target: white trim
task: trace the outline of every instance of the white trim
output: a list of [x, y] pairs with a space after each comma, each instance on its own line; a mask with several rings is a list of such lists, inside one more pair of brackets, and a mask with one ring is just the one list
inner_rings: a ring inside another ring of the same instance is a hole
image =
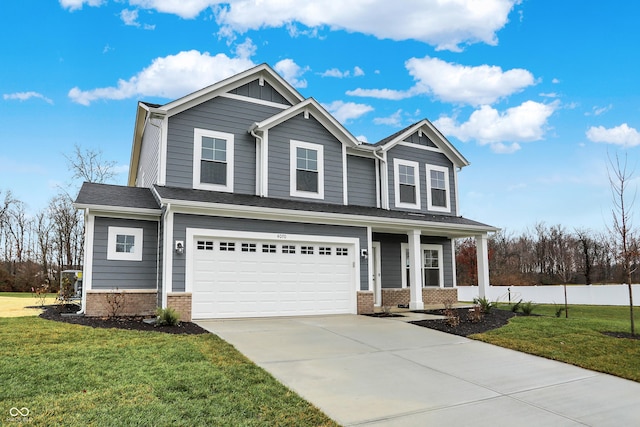
[[372, 258], [373, 254], [372, 253], [373, 244], [372, 237], [372, 226], [367, 226], [367, 266], [368, 274], [367, 287], [368, 291], [373, 291], [373, 283], [372, 274], [373, 276]]
[[458, 168], [454, 166], [453, 170], [454, 184], [454, 192], [455, 210], [455, 214], [456, 216], [460, 216], [460, 205], [459, 201], [458, 184], [458, 174], [459, 168]]
[[452, 270], [452, 285], [455, 289], [457, 286], [457, 266], [456, 262], [455, 245], [455, 241], [451, 238], [450, 245], [451, 250]]
[[409, 142], [405, 141], [400, 141], [397, 145], [411, 148], [424, 150], [433, 152], [442, 153], [444, 152], [440, 149], [436, 147], [432, 147], [414, 143]]
[[[234, 136], [233, 134], [210, 130], [206, 129], [194, 128], [193, 164], [193, 188], [198, 189], [226, 192], [233, 192], [234, 164]], [[205, 183], [200, 183], [202, 138], [204, 137], [222, 139], [226, 140], [226, 184], [224, 185]]]
[[[451, 196], [449, 178], [449, 168], [441, 166], [426, 164], [426, 177], [427, 199], [427, 209], [431, 211], [442, 212], [451, 212], [451, 201], [450, 203]], [[445, 188], [446, 193], [445, 198], [446, 204], [444, 207], [438, 206], [433, 206], [432, 193], [432, 189], [430, 173], [432, 171], [444, 172]]]
[[185, 254], [186, 258], [185, 267], [185, 292], [189, 293], [193, 292], [194, 249], [194, 241], [196, 237], [210, 237], [243, 239], [277, 241], [285, 241], [324, 243], [333, 243], [349, 245], [353, 246], [352, 256], [354, 272], [354, 281], [353, 286], [354, 311], [356, 307], [356, 295], [360, 288], [360, 242], [359, 238], [335, 236], [304, 235], [292, 234], [236, 231], [214, 229], [186, 228], [186, 243]]
[[269, 131], [265, 130], [263, 133], [262, 147], [263, 151], [262, 162], [262, 167], [261, 171], [262, 175], [262, 197], [268, 197], [269, 191], [269, 167], [268, 169], [269, 161]]
[[[406, 160], [398, 158], [394, 158], [393, 162], [395, 207], [398, 208], [415, 209], [420, 210], [421, 208], [420, 175], [420, 170], [418, 162]], [[402, 202], [400, 200], [399, 166], [406, 166], [414, 168], [414, 178], [416, 195], [416, 201], [414, 204]]]
[[168, 118], [163, 119], [160, 131], [161, 133], [160, 138], [159, 157], [158, 161], [159, 165], [158, 176], [158, 185], [166, 185], [167, 160], [168, 142]]
[[343, 205], [348, 205], [348, 173], [347, 158], [346, 145], [342, 144], [342, 171], [343, 171], [342, 175], [343, 185]]
[[[381, 306], [381, 291], [382, 287], [381, 274], [381, 242], [372, 242], [372, 249], [374, 249], [375, 256], [371, 263], [375, 265], [372, 270], [372, 276], [374, 273], [377, 277], [374, 279], [377, 286], [374, 286], [374, 305]], [[372, 254], [369, 259], [371, 259]]]
[[86, 311], [86, 303], [87, 291], [91, 290], [92, 284], [93, 256], [95, 217], [87, 208], [85, 211], [85, 234], [84, 251], [83, 274], [82, 308], [82, 311]]
[[260, 99], [231, 93], [222, 93], [218, 95], [220, 97], [232, 99], [250, 103], [262, 105], [282, 109], [286, 109], [291, 107], [291, 105], [283, 104], [275, 102]]
[[[323, 145], [294, 140], [290, 140], [290, 196], [295, 197], [318, 199], [324, 200], [324, 166]], [[318, 192], [312, 192], [297, 190], [296, 174], [297, 168], [297, 148], [302, 148], [317, 151]]]
[[[444, 275], [443, 252], [443, 245], [433, 244], [420, 244], [420, 267], [421, 277], [424, 277], [424, 250], [438, 250], [439, 279], [439, 287], [444, 289]], [[406, 271], [406, 254], [408, 247], [409, 249], [408, 243], [401, 243], [401, 248], [402, 288], [407, 288]]]
[[163, 258], [162, 296], [162, 307], [167, 308], [167, 294], [173, 291], [172, 283], [173, 263], [174, 258], [173, 241], [174, 213], [170, 204], [166, 204], [166, 208], [164, 221]]
[[[144, 232], [143, 228], [121, 227], [109, 226], [108, 229], [107, 254], [107, 260], [132, 261], [142, 261], [144, 238]], [[119, 235], [134, 236], [133, 252], [117, 252], [117, 236], [121, 236]]]

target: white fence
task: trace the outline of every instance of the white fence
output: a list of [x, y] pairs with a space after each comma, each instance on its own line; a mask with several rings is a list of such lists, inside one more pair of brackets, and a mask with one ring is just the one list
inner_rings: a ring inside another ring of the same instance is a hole
[[[564, 304], [564, 287], [560, 285], [546, 285], [544, 286], [490, 286], [486, 297], [491, 301], [509, 302], [532, 301], [536, 303], [559, 304]], [[567, 290], [567, 300], [569, 304], [594, 305], [629, 305], [628, 285], [568, 285]], [[463, 301], [471, 301], [479, 295], [478, 286], [459, 286], [458, 291], [458, 300]], [[640, 305], [640, 284], [633, 284], [634, 305]]]

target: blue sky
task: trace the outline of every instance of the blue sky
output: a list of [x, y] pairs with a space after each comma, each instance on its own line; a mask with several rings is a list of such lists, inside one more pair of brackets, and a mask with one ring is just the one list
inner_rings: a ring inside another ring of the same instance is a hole
[[638, 83], [640, 32], [637, 26], [640, 3], [626, 0], [599, 1], [593, 0], [397, 0], [331, 0], [302, 2], [291, 0], [241, 0], [226, 2], [211, 0], [24, 0], [0, 2], [0, 192], [10, 190], [35, 214], [62, 188], [72, 188], [63, 153], [70, 153], [74, 146], [102, 149], [104, 158], [118, 163], [116, 183], [125, 185], [137, 100], [164, 103], [260, 63], [269, 63], [306, 97], [315, 97], [356, 136], [373, 143], [424, 117], [432, 121], [472, 164], [458, 174], [462, 215], [517, 233], [540, 222], [601, 230], [610, 219], [611, 197], [607, 174], [607, 156], [627, 155], [639, 177], [640, 123], [640, 88]]

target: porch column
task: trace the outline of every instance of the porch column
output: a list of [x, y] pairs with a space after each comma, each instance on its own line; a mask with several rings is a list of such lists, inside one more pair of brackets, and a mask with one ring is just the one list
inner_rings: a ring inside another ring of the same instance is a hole
[[490, 282], [489, 277], [488, 243], [487, 245], [488, 234], [485, 234], [475, 236], [477, 253], [477, 273], [479, 293], [479, 298], [486, 298], [488, 294]]
[[408, 234], [408, 242], [410, 271], [410, 301], [409, 308], [412, 310], [420, 310], [424, 309], [424, 305], [422, 297], [421, 250], [420, 239], [421, 234], [420, 230], [411, 230]]

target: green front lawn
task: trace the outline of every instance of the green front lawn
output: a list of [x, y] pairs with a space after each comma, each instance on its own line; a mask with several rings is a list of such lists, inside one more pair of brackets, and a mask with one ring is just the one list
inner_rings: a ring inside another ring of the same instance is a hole
[[[630, 332], [629, 308], [608, 306], [569, 306], [569, 319], [565, 318], [563, 312], [560, 318], [555, 318], [555, 311], [560, 306], [546, 305], [537, 305], [533, 313], [541, 316], [521, 317], [512, 318], [507, 326], [483, 334], [473, 335], [472, 338], [508, 348], [568, 363], [640, 382], [640, 340], [623, 338], [616, 338], [605, 335], [601, 332]], [[636, 332], [640, 334], [640, 307], [635, 307]]]
[[[27, 298], [32, 298], [36, 300], [35, 294], [30, 292], [0, 292], [0, 297], [4, 297]], [[46, 295], [46, 299], [48, 303], [56, 299], [57, 295], [56, 293], [47, 293]]]
[[26, 317], [20, 318], [0, 318], [0, 385], [0, 410], [2, 421], [11, 420], [10, 408], [29, 408], [29, 421], [36, 425], [97, 426], [266, 426], [278, 425], [303, 426], [336, 425], [330, 419], [243, 356], [231, 346], [212, 334], [184, 336], [159, 333], [92, 328]]

